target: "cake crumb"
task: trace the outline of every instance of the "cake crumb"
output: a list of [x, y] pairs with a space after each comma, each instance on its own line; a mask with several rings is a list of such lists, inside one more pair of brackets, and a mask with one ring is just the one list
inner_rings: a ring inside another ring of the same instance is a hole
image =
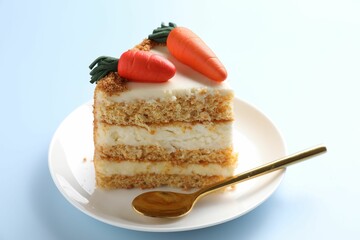
[[143, 51], [150, 51], [153, 47], [158, 46], [165, 46], [165, 44], [163, 43], [158, 43], [149, 39], [144, 39], [141, 43], [137, 44], [133, 49], [135, 49]]
[[110, 96], [118, 93], [127, 91], [127, 89], [126, 84], [127, 80], [121, 77], [116, 73], [115, 72], [111, 72], [108, 74], [103, 78], [98, 83], [96, 87], [97, 88], [106, 93]]

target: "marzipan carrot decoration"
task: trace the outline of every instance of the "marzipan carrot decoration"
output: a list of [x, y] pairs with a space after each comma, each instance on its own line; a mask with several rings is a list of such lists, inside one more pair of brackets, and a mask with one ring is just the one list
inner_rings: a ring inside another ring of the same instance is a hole
[[169, 27], [163, 24], [159, 28], [155, 29], [151, 35], [150, 34], [148, 38], [153, 41], [161, 43], [166, 43], [168, 49], [171, 54], [172, 55], [181, 62], [187, 65], [211, 79], [219, 82], [224, 81], [227, 77], [227, 72], [224, 66], [209, 47], [194, 33], [190, 30], [184, 27], [178, 27], [173, 23], [169, 23]]
[[176, 69], [174, 65], [170, 61], [165, 58], [161, 56], [147, 51], [133, 50], [128, 50], [127, 52], [123, 53], [119, 59], [114, 58], [110, 57], [102, 56], [96, 59], [89, 67], [92, 71], [90, 72], [91, 78], [91, 84], [98, 81], [110, 72], [117, 72], [120, 76], [129, 80], [129, 81], [142, 82], [150, 82], [154, 83], [161, 82], [165, 82], [174, 76]]

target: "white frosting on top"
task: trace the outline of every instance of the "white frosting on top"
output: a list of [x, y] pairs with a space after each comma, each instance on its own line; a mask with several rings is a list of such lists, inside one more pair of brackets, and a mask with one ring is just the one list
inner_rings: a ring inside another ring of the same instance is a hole
[[125, 102], [135, 100], [144, 100], [160, 98], [170, 98], [174, 96], [187, 95], [191, 94], [191, 89], [206, 89], [210, 95], [212, 91], [227, 94], [232, 91], [226, 81], [220, 83], [212, 80], [195, 71], [191, 68], [181, 63], [168, 53], [168, 51], [166, 47], [159, 46], [152, 49], [151, 51], [164, 57], [171, 61], [176, 66], [176, 74], [168, 81], [164, 83], [148, 83], [128, 82], [127, 85], [129, 91], [122, 92], [119, 96], [114, 95], [108, 98], [109, 100], [117, 102]]

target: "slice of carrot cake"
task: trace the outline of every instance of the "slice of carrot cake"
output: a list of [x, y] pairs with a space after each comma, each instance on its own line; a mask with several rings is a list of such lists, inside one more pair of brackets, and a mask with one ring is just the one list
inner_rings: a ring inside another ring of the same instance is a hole
[[[105, 189], [128, 188], [152, 188], [160, 186], [169, 186], [183, 188], [198, 188], [220, 180], [226, 177], [232, 176], [237, 165], [237, 157], [233, 150], [232, 135], [233, 113], [233, 92], [225, 81], [220, 82], [211, 80], [207, 77], [173, 57], [165, 46], [159, 46], [153, 41], [147, 40], [130, 51], [150, 53], [149, 59], [160, 58], [157, 67], [149, 66], [150, 59], [144, 63], [135, 58], [127, 69], [119, 71], [120, 65], [125, 66], [123, 56], [113, 64], [109, 59], [96, 62], [100, 68], [102, 64], [111, 64], [116, 65], [114, 71], [106, 72], [97, 82], [94, 95], [94, 141], [95, 147], [94, 160], [97, 186]], [[156, 74], [149, 78], [152, 72], [160, 71], [158, 66], [166, 68], [170, 73], [165, 78]], [[144, 69], [134, 67], [134, 61], [143, 65]], [[124, 72], [128, 72], [130, 76], [124, 77]], [[93, 70], [92, 75], [100, 74]]]

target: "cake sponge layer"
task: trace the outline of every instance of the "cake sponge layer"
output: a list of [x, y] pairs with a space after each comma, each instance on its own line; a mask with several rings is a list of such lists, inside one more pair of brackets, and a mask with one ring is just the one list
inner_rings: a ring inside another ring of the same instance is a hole
[[197, 188], [201, 188], [207, 185], [220, 181], [225, 178], [221, 176], [205, 176], [193, 174], [194, 175], [181, 175], [159, 174], [140, 174], [132, 176], [116, 175], [107, 176], [97, 172], [96, 177], [97, 186], [101, 188], [108, 189], [113, 189], [124, 188], [128, 189], [135, 188], [141, 188], [143, 189], [154, 188], [162, 186], [167, 186], [180, 188], [185, 189]]
[[212, 163], [231, 164], [237, 160], [237, 154], [234, 153], [232, 147], [221, 149], [212, 150], [208, 149], [186, 150], [179, 149], [173, 152], [169, 152], [165, 149], [160, 146], [148, 145], [150, 146], [141, 146], [119, 145], [107, 147], [97, 146], [96, 148], [98, 156], [109, 161], [113, 161], [118, 162], [126, 160], [135, 161], [148, 161], [152, 162], [161, 161], [168, 161], [179, 164], [184, 163]]
[[114, 95], [107, 93], [102, 86], [105, 83], [115, 89], [122, 88], [115, 86], [124, 84], [117, 79], [116, 75], [113, 74], [108, 76], [105, 80], [100, 81], [95, 91], [94, 102], [94, 114], [97, 121], [115, 125], [136, 125], [143, 126], [151, 123], [188, 122], [221, 121], [229, 121], [233, 120], [233, 112], [232, 108], [233, 92], [227, 89], [194, 88], [181, 91], [164, 94], [157, 98], [128, 101], [120, 101], [123, 92], [119, 91]]

